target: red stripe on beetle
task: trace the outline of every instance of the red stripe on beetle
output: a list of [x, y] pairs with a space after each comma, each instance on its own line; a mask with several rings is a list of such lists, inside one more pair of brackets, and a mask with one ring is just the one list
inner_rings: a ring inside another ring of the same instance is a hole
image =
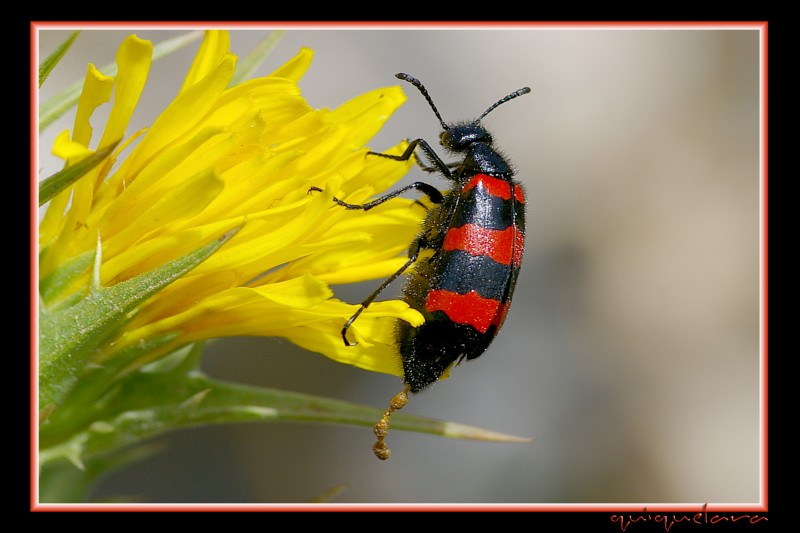
[[[443, 311], [455, 323], [470, 325], [482, 333], [486, 333], [491, 325], [503, 320], [508, 308], [496, 300], [481, 297], [474, 289], [465, 295], [438, 289], [429, 291], [425, 303], [425, 309], [430, 312]], [[502, 309], [501, 317], [497, 313]]]
[[[511, 199], [511, 185], [509, 181], [484, 174], [476, 174], [467, 182], [462, 191], [468, 191], [477, 187], [481, 187], [487, 191], [490, 195], [507, 200]], [[520, 190], [520, 187], [515, 187], [516, 190]]]
[[520, 204], [524, 204], [525, 202], [524, 192], [522, 188], [518, 183], [514, 188], [514, 194], [515, 198]]
[[518, 228], [514, 227], [515, 244], [513, 250], [513, 262], [514, 266], [519, 268], [521, 265], [522, 257], [524, 249], [524, 234], [518, 230]]
[[501, 328], [505, 320], [509, 310], [511, 302], [508, 300], [501, 304], [495, 317], [492, 323], [496, 326], [497, 330]]
[[510, 226], [504, 230], [497, 230], [489, 229], [473, 224], [466, 224], [457, 228], [451, 228], [447, 231], [443, 245], [443, 250], [447, 251], [458, 250], [467, 252], [474, 256], [486, 256], [501, 264], [508, 265], [513, 261], [514, 265], [520, 266], [524, 241], [524, 237], [517, 227]]

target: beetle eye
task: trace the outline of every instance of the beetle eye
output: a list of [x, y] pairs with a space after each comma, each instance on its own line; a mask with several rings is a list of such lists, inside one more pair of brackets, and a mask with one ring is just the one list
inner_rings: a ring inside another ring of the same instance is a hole
[[452, 137], [452, 130], [443, 130], [440, 135], [440, 143], [444, 146], [449, 148], [452, 147], [453, 142]]

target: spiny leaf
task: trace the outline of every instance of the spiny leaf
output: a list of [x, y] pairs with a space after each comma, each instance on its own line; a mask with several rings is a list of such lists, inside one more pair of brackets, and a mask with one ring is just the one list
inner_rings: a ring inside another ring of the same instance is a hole
[[[191, 360], [192, 366], [197, 364], [193, 358], [196, 350], [178, 352], [179, 359], [168, 365], [159, 365], [130, 374], [117, 384], [114, 391], [114, 412], [107, 412], [102, 420], [96, 420], [87, 427], [56, 443], [50, 442], [47, 425], [43, 427], [39, 442], [48, 447], [42, 451], [39, 462], [48, 463], [59, 459], [82, 465], [93, 456], [134, 444], [164, 433], [186, 427], [225, 423], [289, 421], [352, 425], [372, 427], [382, 414], [381, 410], [338, 400], [287, 391], [222, 382], [207, 377], [198, 370], [189, 371], [180, 358]], [[484, 429], [407, 414], [398, 414], [393, 420], [393, 429], [421, 432], [453, 438], [498, 442], [526, 442], [530, 440]], [[371, 450], [366, 445], [364, 454], [371, 459]]]

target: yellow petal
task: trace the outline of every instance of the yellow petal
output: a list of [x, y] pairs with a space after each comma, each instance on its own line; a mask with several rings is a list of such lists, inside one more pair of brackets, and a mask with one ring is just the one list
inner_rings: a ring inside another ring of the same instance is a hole
[[225, 89], [233, 74], [236, 57], [228, 53], [206, 76], [178, 95], [157, 119], [142, 140], [117, 173], [117, 180], [121, 180], [124, 176], [136, 176], [143, 166], [160, 152], [193, 130], [196, 125], [213, 106], [216, 100]]
[[[330, 120], [344, 127], [347, 134], [347, 143], [354, 148], [362, 146], [375, 136], [385, 122], [392, 114], [397, 109], [406, 101], [406, 97], [401, 88], [395, 86], [374, 90], [363, 94], [344, 103], [331, 113]], [[403, 167], [402, 163], [397, 165]]]
[[313, 52], [310, 48], [302, 47], [296, 56], [274, 71], [271, 75], [273, 77], [287, 78], [296, 82], [300, 80], [309, 67], [313, 58]]
[[73, 140], [88, 147], [92, 136], [92, 127], [89, 120], [96, 108], [110, 100], [114, 84], [114, 78], [103, 74], [95, 68], [93, 64], [89, 64], [84, 82], [84, 86], [77, 105], [76, 116], [74, 124]]
[[181, 313], [155, 321], [135, 332], [137, 336], [152, 335], [157, 332], [182, 330], [185, 338], [190, 339], [239, 335], [263, 335], [274, 336], [288, 329], [301, 325], [315, 323], [327, 318], [324, 310], [330, 307], [332, 292], [327, 285], [316, 280], [311, 276], [304, 276], [296, 279], [259, 288], [237, 287], [213, 293], [205, 298], [198, 298], [194, 305]]
[[93, 151], [88, 148], [86, 143], [82, 143], [71, 139], [69, 134], [69, 130], [64, 130], [58, 135], [54, 141], [52, 152], [55, 156], [59, 157], [65, 160], [79, 160], [93, 153]]
[[161, 248], [167, 255], [162, 255], [155, 259], [140, 248], [140, 244], [145, 244], [151, 251], [158, 235], [176, 235], [169, 227], [176, 219], [182, 220], [199, 212], [220, 193], [223, 185], [212, 169], [206, 169], [171, 189], [140, 212], [129, 213], [129, 225], [104, 243], [104, 252], [111, 257], [105, 264], [102, 273], [104, 279], [118, 282], [148, 270], [160, 263], [179, 257], [182, 246], [171, 250]]
[[[40, 248], [46, 248], [51, 245], [61, 231], [64, 221], [63, 214], [69, 203], [71, 187], [67, 190], [59, 194], [50, 201], [46, 212], [39, 226], [39, 244]], [[53, 154], [64, 159], [75, 158], [91, 153], [91, 152], [84, 144], [72, 141], [69, 136], [69, 130], [64, 130], [55, 138], [53, 149]]]
[[100, 146], [114, 142], [122, 138], [145, 85], [151, 64], [153, 47], [151, 42], [139, 38], [134, 35], [130, 35], [126, 38], [118, 49], [116, 59], [118, 70], [115, 84], [114, 103], [101, 140]]
[[[68, 247], [72, 229], [85, 218], [90, 208], [95, 177], [99, 174], [101, 168], [97, 167], [88, 173], [70, 187], [60, 193], [56, 199], [52, 202], [43, 222], [48, 239], [47, 244], [48, 249], [39, 267], [46, 273], [50, 272], [61, 259]], [[84, 81], [84, 87], [78, 102], [72, 140], [77, 143], [88, 147], [93, 133], [90, 119], [96, 108], [109, 101], [114, 84], [114, 78], [102, 74], [90, 63]], [[60, 147], [64, 147], [63, 139], [58, 141]], [[75, 161], [67, 160], [67, 164]]]
[[287, 308], [306, 309], [323, 302], [332, 297], [333, 293], [327, 285], [311, 275], [305, 275], [285, 282], [270, 284], [252, 289], [242, 288], [242, 290], [251, 290], [270, 302]]
[[[305, 349], [314, 352], [322, 354], [338, 362], [351, 365], [366, 370], [399, 376], [403, 375], [400, 357], [393, 344], [358, 344], [354, 346], [344, 346], [341, 334], [331, 334], [332, 331], [338, 331], [336, 325], [341, 323], [334, 322], [327, 324], [320, 324], [320, 327], [299, 327], [287, 332], [286, 338]], [[382, 328], [390, 332], [394, 323], [388, 319]]]
[[[108, 241], [121, 230], [130, 226], [131, 220], [136, 218], [143, 211], [176, 188], [184, 186], [184, 181], [192, 179], [195, 175], [214, 169], [213, 161], [230, 148], [228, 144], [224, 144], [224, 139], [220, 141], [222, 145], [215, 148], [209, 148], [199, 151], [201, 146], [207, 146], [207, 141], [223, 132], [217, 129], [205, 129], [189, 139], [184, 143], [169, 149], [145, 166], [134, 181], [126, 186], [113, 203], [104, 211], [98, 210], [95, 214], [97, 221], [102, 217], [104, 226], [103, 239]], [[208, 203], [215, 198], [208, 198]]]
[[229, 51], [230, 40], [228, 31], [214, 30], [207, 30], [204, 34], [204, 38], [181, 88], [179, 92], [183, 92], [193, 85], [201, 80], [214, 70], [221, 60]]
[[320, 353], [339, 362], [352, 365], [366, 370], [402, 376], [402, 368], [399, 354], [395, 345], [395, 335], [396, 319], [408, 320], [413, 325], [419, 325], [424, 321], [419, 313], [407, 306], [404, 302], [395, 301], [373, 302], [348, 329], [347, 335], [350, 342], [357, 342], [356, 346], [345, 346], [340, 331], [345, 321], [358, 306], [349, 306], [351, 311], [330, 321], [304, 327], [287, 330], [286, 337], [296, 344], [309, 350]]

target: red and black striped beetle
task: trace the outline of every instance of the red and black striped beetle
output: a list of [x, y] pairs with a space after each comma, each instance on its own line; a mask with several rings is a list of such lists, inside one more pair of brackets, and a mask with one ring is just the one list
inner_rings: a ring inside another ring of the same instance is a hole
[[[454, 183], [452, 189], [445, 193], [424, 182], [416, 182], [365, 204], [349, 204], [334, 197], [334, 202], [348, 209], [368, 210], [409, 190], [416, 189], [428, 196], [434, 207], [430, 209], [420, 232], [409, 248], [407, 262], [364, 301], [359, 309], [344, 325], [342, 333], [345, 344], [352, 345], [347, 338], [347, 330], [378, 294], [412, 265], [416, 263], [404, 289], [403, 300], [425, 317], [425, 323], [417, 328], [399, 320], [396, 332], [396, 340], [403, 364], [405, 390], [393, 398], [389, 408], [375, 427], [378, 440], [373, 449], [379, 458], [386, 459], [390, 453], [384, 442], [391, 413], [405, 405], [409, 392], [416, 393], [438, 380], [452, 364], [479, 357], [494, 339], [507, 314], [518, 275], [523, 252], [525, 227], [525, 200], [522, 186], [513, 179], [514, 171], [507, 159], [494, 148], [492, 135], [479, 123], [485, 116], [501, 104], [531, 91], [528, 87], [517, 90], [496, 102], [474, 121], [446, 124], [420, 80], [400, 72], [396, 77], [414, 85], [426, 99], [442, 127], [439, 143], [450, 153], [464, 155], [460, 162], [445, 164], [423, 138], [412, 140], [401, 156], [372, 152], [368, 154], [406, 162], [418, 147], [430, 162], [430, 166], [420, 165], [423, 170], [438, 173]], [[419, 261], [421, 251], [432, 251]]]

